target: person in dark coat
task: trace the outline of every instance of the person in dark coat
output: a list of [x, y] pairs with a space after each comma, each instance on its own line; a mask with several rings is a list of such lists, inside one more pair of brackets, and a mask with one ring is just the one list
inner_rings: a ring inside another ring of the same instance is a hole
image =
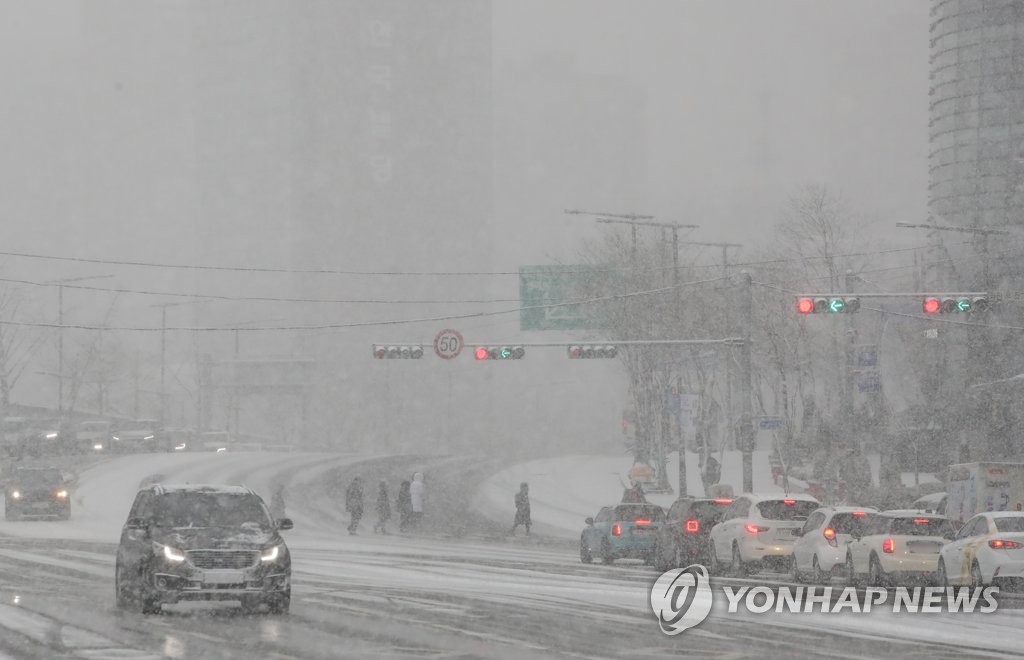
[[376, 510], [378, 519], [374, 529], [375, 533], [387, 534], [386, 527], [386, 522], [391, 518], [391, 509], [389, 496], [386, 481], [382, 480], [379, 483], [379, 487], [376, 505]]
[[638, 504], [647, 503], [646, 497], [640, 482], [636, 481], [631, 488], [625, 489], [622, 499], [622, 503], [626, 504], [630, 503], [634, 503]]
[[519, 525], [524, 525], [526, 530], [526, 535], [530, 536], [531, 518], [530, 505], [528, 491], [528, 484], [524, 481], [520, 486], [520, 490], [515, 496], [514, 502], [516, 511], [513, 526], [511, 532], [514, 535]]
[[399, 528], [400, 532], [405, 532], [409, 527], [412, 511], [411, 482], [407, 480], [402, 482], [396, 500], [396, 504], [399, 515]]
[[357, 476], [352, 481], [346, 492], [346, 510], [350, 513], [351, 519], [348, 529], [350, 535], [355, 535], [363, 513], [364, 496], [362, 486], [361, 478]]

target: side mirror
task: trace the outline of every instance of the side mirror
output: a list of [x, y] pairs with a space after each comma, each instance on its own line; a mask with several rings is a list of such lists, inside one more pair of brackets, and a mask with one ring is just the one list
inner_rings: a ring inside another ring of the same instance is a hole
[[289, 518], [279, 518], [276, 522], [277, 529], [282, 531], [287, 530], [293, 529], [293, 521]]
[[149, 526], [148, 522], [143, 518], [137, 517], [133, 517], [128, 519], [125, 525], [126, 529], [137, 530], [148, 530]]
[[591, 526], [594, 524], [594, 520], [591, 516], [585, 519], [585, 521], [586, 525]]
[[947, 530], [943, 535], [943, 538], [948, 541], [952, 541], [955, 540], [956, 536], [955, 532], [951, 530]]

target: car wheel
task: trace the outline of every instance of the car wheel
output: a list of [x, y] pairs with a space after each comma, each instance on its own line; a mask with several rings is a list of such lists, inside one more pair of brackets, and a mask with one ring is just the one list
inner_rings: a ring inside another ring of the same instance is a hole
[[887, 586], [887, 577], [884, 571], [881, 567], [878, 559], [872, 554], [869, 565], [869, 582], [871, 586], [882, 587]]
[[798, 567], [797, 560], [795, 554], [790, 555], [790, 569], [792, 580], [795, 582], [800, 583], [804, 582], [804, 578], [802, 572], [801, 574]]
[[118, 609], [125, 610], [133, 609], [133, 598], [128, 594], [126, 581], [123, 575], [124, 571], [121, 565], [118, 562], [115, 569], [115, 589], [116, 605]]
[[983, 577], [981, 571], [980, 566], [976, 560], [972, 565], [971, 570], [971, 587], [976, 589], [984, 587]]
[[601, 549], [602, 561], [604, 565], [609, 565], [614, 564], [615, 558], [612, 552], [610, 544], [607, 539], [602, 539]]
[[277, 615], [285, 615], [289, 613], [290, 609], [290, 591], [280, 597], [272, 599], [268, 604], [270, 613]]
[[815, 583], [820, 584], [825, 584], [830, 581], [831, 575], [825, 573], [821, 568], [816, 554], [812, 559], [812, 572]]
[[936, 581], [939, 587], [948, 587], [949, 586], [948, 576], [944, 560], [940, 558], [937, 569]]
[[851, 587], [857, 587], [859, 583], [855, 570], [852, 554], [847, 554], [846, 565], [846, 577], [847, 585]]
[[709, 572], [713, 575], [721, 575], [723, 571], [723, 568], [717, 554], [717, 552], [713, 541], [709, 541]]
[[580, 543], [580, 558], [582, 563], [587, 564], [591, 564], [594, 560], [584, 536], [581, 536]]
[[732, 547], [732, 561], [731, 568], [734, 575], [738, 577], [745, 577], [747, 574], [747, 568], [742, 559], [739, 549], [738, 544], [734, 543]]

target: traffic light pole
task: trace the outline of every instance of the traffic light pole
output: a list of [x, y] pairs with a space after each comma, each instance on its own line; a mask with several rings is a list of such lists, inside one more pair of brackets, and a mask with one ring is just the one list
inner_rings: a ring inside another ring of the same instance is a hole
[[739, 431], [739, 438], [742, 460], [743, 491], [749, 493], [753, 492], [752, 480], [754, 439], [752, 396], [752, 386], [753, 374], [752, 370], [750, 333], [753, 324], [752, 311], [752, 279], [749, 272], [743, 270], [740, 274], [741, 281], [740, 296], [741, 325], [744, 339], [740, 348], [740, 380], [738, 389], [740, 393], [741, 423]]

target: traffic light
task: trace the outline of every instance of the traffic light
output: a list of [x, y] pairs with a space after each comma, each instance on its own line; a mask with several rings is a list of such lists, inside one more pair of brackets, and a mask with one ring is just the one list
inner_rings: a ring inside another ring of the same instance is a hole
[[797, 300], [796, 306], [799, 313], [804, 315], [816, 313], [855, 313], [859, 311], [860, 307], [860, 298], [849, 296], [837, 296], [821, 297], [799, 296]]
[[489, 347], [481, 346], [475, 349], [475, 356], [476, 360], [495, 360], [522, 359], [525, 355], [525, 350], [523, 346], [509, 346]]
[[568, 348], [568, 358], [573, 359], [612, 358], [617, 357], [617, 347], [613, 345], [570, 345]]
[[924, 298], [922, 305], [923, 311], [927, 314], [931, 315], [943, 313], [961, 313], [982, 312], [988, 310], [988, 299], [982, 296], [957, 296], [947, 297], [929, 296]]
[[422, 345], [374, 345], [373, 350], [373, 354], [376, 359], [419, 359], [423, 357], [424, 351]]

